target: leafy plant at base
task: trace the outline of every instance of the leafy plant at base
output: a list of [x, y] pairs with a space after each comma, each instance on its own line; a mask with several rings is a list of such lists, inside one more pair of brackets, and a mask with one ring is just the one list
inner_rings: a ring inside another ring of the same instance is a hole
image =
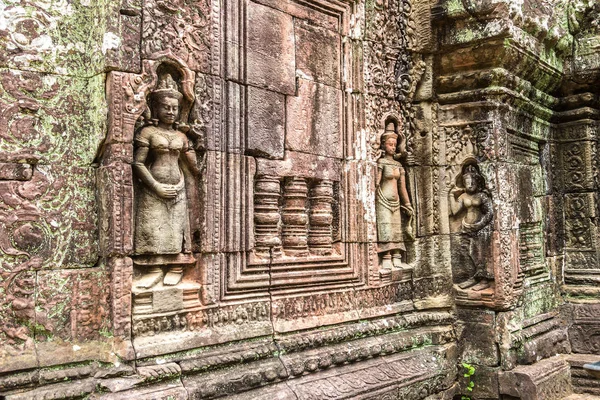
[[[473, 380], [472, 381], [472, 377], [475, 373], [475, 369], [472, 365], [462, 362], [462, 366], [465, 370], [464, 374], [463, 375], [464, 377], [469, 379], [468, 383], [467, 384], [466, 389], [468, 392], [472, 392], [474, 388], [475, 384]], [[461, 400], [470, 400], [472, 399], [468, 396], [463, 396], [462, 395]]]

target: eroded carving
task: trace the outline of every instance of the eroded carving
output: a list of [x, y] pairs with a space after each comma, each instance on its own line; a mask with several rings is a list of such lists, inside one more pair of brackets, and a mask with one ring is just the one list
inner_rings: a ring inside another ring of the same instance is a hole
[[329, 256], [338, 252], [334, 245], [340, 228], [334, 225], [339, 222], [339, 215], [335, 212], [337, 201], [334, 182], [326, 179], [311, 179], [299, 177], [279, 177], [266, 175], [255, 177], [254, 212], [254, 230], [255, 236], [254, 261], [260, 262], [270, 259], [301, 259], [314, 256]]
[[[376, 201], [378, 252], [381, 257], [381, 268], [390, 272], [392, 268], [403, 269], [409, 268], [402, 256], [406, 251], [404, 240], [405, 228], [409, 235], [412, 235], [411, 224], [414, 211], [411, 204], [407, 189], [405, 171], [402, 165], [398, 160], [405, 151], [405, 138], [403, 134], [398, 132], [397, 121], [389, 121], [386, 125], [386, 129], [381, 138], [381, 147], [383, 154], [377, 162]], [[406, 214], [406, 219], [401, 215]]]
[[455, 282], [459, 288], [478, 291], [487, 289], [494, 278], [493, 272], [489, 270], [488, 262], [490, 234], [489, 230], [483, 229], [491, 222], [493, 215], [491, 196], [485, 186], [485, 181], [475, 160], [471, 159], [464, 163], [454, 185], [449, 194], [449, 209], [451, 217], [460, 224], [459, 233], [453, 237], [453, 273]]
[[151, 288], [164, 276], [161, 266], [169, 266], [163, 280], [164, 285], [176, 285], [181, 281], [183, 273], [183, 264], [192, 263], [190, 225], [186, 192], [186, 175], [197, 176], [199, 171], [195, 152], [184, 132], [180, 130], [179, 124], [180, 104], [183, 98], [172, 75], [166, 71], [159, 79], [158, 87], [150, 94], [151, 123], [140, 130], [135, 139], [135, 151], [133, 168], [137, 177], [141, 181], [136, 192], [137, 207], [135, 222], [134, 251], [136, 255], [136, 264], [142, 266], [142, 276], [136, 280], [135, 285], [141, 288]]

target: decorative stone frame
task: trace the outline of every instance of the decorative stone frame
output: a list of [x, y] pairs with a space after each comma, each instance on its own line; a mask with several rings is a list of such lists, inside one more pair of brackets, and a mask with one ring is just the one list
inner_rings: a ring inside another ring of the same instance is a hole
[[[339, 136], [340, 156], [334, 157], [304, 154], [299, 158], [267, 159], [248, 156], [246, 108], [248, 93], [246, 66], [247, 49], [235, 44], [243, 42], [246, 24], [246, 7], [239, 7], [236, 12], [213, 12], [212, 18], [220, 17], [219, 26], [241, 26], [240, 30], [225, 30], [227, 63], [224, 69], [218, 48], [220, 31], [212, 30], [211, 74], [193, 71], [180, 59], [169, 51], [151, 55], [144, 60], [141, 74], [114, 72], [108, 73], [109, 132], [98, 158], [101, 164], [98, 174], [102, 254], [112, 268], [113, 313], [116, 334], [128, 342], [133, 332], [142, 332], [148, 318], [158, 319], [150, 324], [166, 334], [161, 340], [172, 343], [172, 351], [203, 345], [223, 342], [234, 338], [218, 332], [228, 324], [249, 323], [243, 336], [248, 338], [272, 333], [271, 315], [281, 318], [278, 330], [297, 329], [297, 302], [323, 307], [314, 318], [303, 322], [305, 328], [322, 325], [324, 316], [331, 323], [360, 318], [355, 307], [386, 307], [388, 313], [412, 309], [410, 276], [401, 282], [381, 281], [378, 272], [379, 267], [373, 235], [375, 220], [370, 217], [375, 167], [368, 153], [360, 154], [356, 149], [366, 146], [364, 103], [359, 84], [363, 70], [360, 48], [350, 39], [350, 21], [356, 11], [352, 1], [317, 0], [309, 2], [299, 1], [285, 3], [289, 14], [305, 12], [321, 13], [336, 23], [340, 54], [339, 77]], [[191, 208], [193, 251], [197, 260], [196, 267], [186, 273], [186, 277], [201, 285], [201, 303], [184, 309], [156, 314], [132, 315], [131, 301], [134, 209], [132, 164], [133, 156], [133, 139], [137, 121], [146, 109], [146, 97], [157, 83], [157, 70], [163, 62], [179, 70], [186, 104], [182, 110], [181, 121], [190, 124], [199, 136], [195, 148], [201, 152], [203, 168], [199, 183], [199, 203]], [[334, 254], [274, 259], [266, 262], [255, 257], [255, 183], [264, 177], [281, 182], [284, 178], [293, 176], [308, 180], [322, 180], [335, 188], [333, 197], [339, 201], [337, 212], [339, 239]], [[160, 354], [153, 340], [135, 335], [137, 357]], [[185, 340], [166, 333], [182, 326], [182, 313], [186, 315]], [[256, 0], [257, 4], [268, 4], [270, 0]], [[214, 2], [213, 11], [219, 8]]]

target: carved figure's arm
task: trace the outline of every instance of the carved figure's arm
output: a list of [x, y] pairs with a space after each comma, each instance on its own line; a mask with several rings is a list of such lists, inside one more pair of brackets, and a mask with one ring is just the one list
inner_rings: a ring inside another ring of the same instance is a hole
[[150, 173], [145, 164], [147, 158], [149, 153], [149, 142], [143, 130], [135, 140], [136, 147], [134, 155], [134, 161], [132, 165], [134, 171], [137, 177], [140, 178], [145, 185], [154, 190], [159, 184]]
[[166, 198], [174, 198], [177, 194], [176, 189], [169, 188], [157, 181], [152, 175], [145, 164], [147, 158], [150, 150], [149, 145], [149, 141], [146, 134], [143, 129], [140, 135], [136, 139], [136, 149], [134, 155], [134, 161], [132, 167], [135, 173], [142, 181], [145, 185], [161, 197]]
[[408, 193], [406, 185], [405, 169], [401, 168], [400, 177], [398, 181], [398, 190], [401, 203], [406, 209], [407, 213], [412, 213], [412, 207]]
[[480, 230], [490, 223], [493, 217], [493, 208], [492, 203], [490, 197], [486, 194], [482, 192], [480, 195], [482, 200], [482, 204], [480, 205], [480, 209], [482, 213], [482, 217], [475, 225], [476, 230]]
[[186, 141], [186, 146], [185, 150], [182, 155], [183, 156], [183, 160], [186, 165], [194, 176], [198, 176], [200, 173], [200, 168], [198, 164], [197, 159], [196, 153], [193, 147], [189, 145], [189, 140]]
[[[453, 188], [449, 193], [450, 216], [451, 215], [455, 215], [462, 211], [464, 207], [464, 204], [462, 198], [462, 189], [457, 188]], [[458, 194], [460, 194], [457, 201], [456, 196]]]

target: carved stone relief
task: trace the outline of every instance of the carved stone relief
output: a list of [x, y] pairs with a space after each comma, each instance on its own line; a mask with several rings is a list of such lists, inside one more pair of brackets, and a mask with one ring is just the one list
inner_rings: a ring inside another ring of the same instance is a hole
[[259, 176], [255, 182], [255, 202], [254, 206], [255, 238], [255, 254], [258, 260], [280, 259], [284, 257], [290, 257], [296, 259], [319, 256], [330, 256], [340, 252], [334, 249], [334, 234], [339, 228], [333, 229], [333, 221], [339, 221], [339, 216], [335, 216], [333, 204], [337, 201], [334, 197], [334, 182], [324, 179], [308, 179], [296, 177], [287, 177]]
[[[120, 294], [114, 302], [115, 327], [127, 338], [128, 292], [132, 294], [131, 310], [133, 338], [138, 355], [159, 351], [153, 335], [173, 339], [178, 331], [196, 343], [208, 334], [215, 343], [228, 339], [215, 333], [247, 320], [250, 325], [247, 334], [268, 334], [272, 328], [268, 322], [271, 311], [256, 311], [269, 291], [285, 298], [296, 289], [304, 292], [340, 290], [347, 284], [364, 287], [371, 267], [367, 264], [370, 244], [355, 232], [366, 232], [367, 220], [357, 219], [348, 225], [348, 199], [361, 200], [355, 188], [364, 180], [363, 165], [344, 166], [343, 154], [354, 153], [354, 138], [341, 131], [351, 116], [341, 114], [348, 99], [341, 88], [342, 48], [336, 44], [340, 34], [308, 26], [299, 28], [297, 46], [309, 46], [308, 36], [332, 43], [332, 51], [339, 52], [339, 60], [322, 75], [322, 67], [311, 62], [311, 48], [297, 48], [299, 61], [311, 74], [302, 84], [328, 96], [328, 101], [307, 102], [308, 92], [276, 93], [278, 85], [257, 88], [190, 71], [203, 66], [185, 62], [168, 51], [156, 54], [146, 48], [142, 74], [110, 73], [109, 92], [111, 103], [109, 135], [101, 152], [102, 167], [99, 182], [106, 190], [101, 214], [107, 217], [102, 230], [103, 254], [111, 258], [113, 289]], [[246, 96], [252, 108], [256, 101], [285, 100], [286, 107], [276, 113], [288, 131], [286, 139], [276, 157], [253, 148], [245, 154], [245, 146], [261, 147], [247, 141], [245, 127], [263, 131], [267, 128], [249, 108], [242, 101]], [[252, 4], [250, 11], [286, 24], [290, 14], [304, 19], [307, 6], [299, 4], [284, 10]], [[402, 296], [389, 296], [379, 302], [365, 300], [365, 307], [384, 307], [384, 303], [402, 303], [402, 309], [410, 309], [410, 275], [402, 276]], [[306, 126], [304, 114], [315, 122], [312, 134], [331, 131], [331, 135], [306, 142], [305, 137], [292, 138], [293, 132], [305, 132], [294, 125]], [[157, 4], [147, 8], [144, 19], [159, 9], [168, 24], [179, 13]], [[309, 314], [321, 318], [341, 312], [333, 307], [324, 313], [308, 306]], [[349, 7], [336, 5], [337, 13], [347, 20]], [[402, 266], [409, 260], [394, 256], [395, 263]], [[413, 225], [409, 217], [403, 225], [406, 232]], [[239, 299], [247, 299], [247, 305], [238, 308]], [[244, 14], [232, 15], [227, 18], [245, 18]], [[294, 329], [286, 322], [281, 330]], [[338, 25], [343, 34], [348, 25]], [[345, 237], [359, 237], [348, 243]], [[398, 283], [389, 290], [400, 290]], [[282, 313], [273, 316], [285, 320]], [[383, 281], [377, 276], [376, 285]]]
[[[87, 292], [89, 288], [86, 281], [92, 279], [94, 274], [102, 275], [96, 282], [104, 285], [106, 276], [102, 267], [94, 268], [98, 258], [97, 229], [98, 216], [94, 198], [94, 170], [88, 165], [94, 158], [92, 147], [97, 146], [104, 122], [95, 123], [102, 105], [88, 101], [104, 91], [102, 82], [58, 75], [44, 75], [26, 71], [0, 69], [0, 290], [3, 294], [0, 303], [0, 318], [4, 322], [0, 330], [0, 362], [2, 371], [39, 366], [36, 345], [44, 346], [56, 338], [94, 341], [99, 338], [95, 328], [106, 328], [110, 324], [107, 311], [103, 312], [104, 322], [100, 322], [88, 313], [101, 312], [96, 298], [101, 299], [97, 291], [93, 300]], [[85, 108], [84, 103], [89, 107], [86, 116], [77, 115], [76, 110]], [[88, 301], [79, 310], [76, 306], [78, 301], [84, 302], [85, 295]], [[86, 289], [76, 290], [78, 281]], [[48, 281], [38, 281], [38, 277], [49, 277]], [[70, 88], [77, 88], [74, 93], [65, 93]], [[29, 23], [29, 18], [23, 18], [22, 23]]]
[[375, 202], [377, 225], [378, 252], [381, 258], [381, 275], [390, 275], [394, 269], [407, 272], [410, 268], [406, 262], [406, 247], [404, 243], [404, 235], [412, 237], [412, 222], [414, 211], [408, 194], [405, 171], [398, 159], [405, 155], [406, 139], [402, 133], [398, 131], [398, 121], [388, 121], [380, 140], [382, 156], [377, 161], [376, 196]]
[[490, 270], [491, 264], [489, 259], [491, 234], [490, 230], [486, 229], [492, 220], [493, 212], [491, 194], [486, 190], [485, 180], [480, 171], [477, 162], [472, 159], [463, 163], [460, 174], [456, 178], [456, 183], [449, 193], [449, 209], [453, 224], [452, 231], [457, 232], [453, 237], [453, 278], [458, 288], [479, 291], [489, 289], [494, 279], [494, 272]]
[[102, 230], [103, 253], [122, 257], [111, 259], [114, 291], [120, 293], [114, 306], [116, 328], [126, 337], [130, 335], [120, 327], [121, 321], [127, 320], [128, 293], [133, 293], [132, 314], [139, 315], [175, 311], [200, 304], [200, 283], [197, 277], [195, 252], [200, 242], [198, 220], [200, 210], [198, 183], [201, 166], [197, 158], [203, 159], [202, 129], [190, 113], [194, 100], [195, 75], [182, 61], [167, 53], [154, 55], [155, 60], [145, 61], [142, 75], [112, 73], [109, 82], [111, 105], [110, 134], [105, 142], [101, 155], [103, 165], [98, 181], [107, 191], [102, 198], [101, 215], [109, 217]]
[[[439, 0], [119, 0], [4, 0], [0, 10], [0, 146], [0, 397], [47, 398], [111, 397], [118, 398], [291, 398], [449, 399], [469, 395], [455, 376], [461, 361], [476, 364], [478, 387], [472, 398], [519, 397], [525, 381], [542, 396], [568, 395], [574, 368], [561, 353], [599, 351], [596, 299], [600, 280], [598, 237], [598, 141], [599, 7], [593, 0], [463, 1]], [[558, 308], [566, 302], [578, 303], [561, 314]]]
[[186, 0], [167, 1], [163, 0], [151, 0], [144, 4], [143, 13], [143, 28], [141, 35], [143, 45], [141, 49], [142, 58], [151, 58], [156, 54], [167, 50], [171, 51], [184, 61], [191, 70], [202, 72], [211, 72], [211, 47], [210, 36], [201, 34], [210, 31], [212, 9], [210, 0], [205, 0], [193, 2]]
[[[191, 253], [191, 235], [186, 182], [198, 176], [199, 169], [194, 149], [184, 132], [186, 128], [179, 126], [180, 104], [183, 98], [171, 74], [164, 72], [159, 78], [158, 87], [150, 93], [151, 125], [146, 125], [137, 134], [135, 140], [133, 170], [139, 181], [135, 195], [136, 207], [134, 246], [135, 261], [142, 271], [142, 276], [134, 282], [136, 287], [148, 289], [157, 284], [162, 278], [164, 286], [176, 286], [182, 279], [184, 264], [193, 264], [194, 259]], [[167, 271], [160, 270], [166, 266]]]

